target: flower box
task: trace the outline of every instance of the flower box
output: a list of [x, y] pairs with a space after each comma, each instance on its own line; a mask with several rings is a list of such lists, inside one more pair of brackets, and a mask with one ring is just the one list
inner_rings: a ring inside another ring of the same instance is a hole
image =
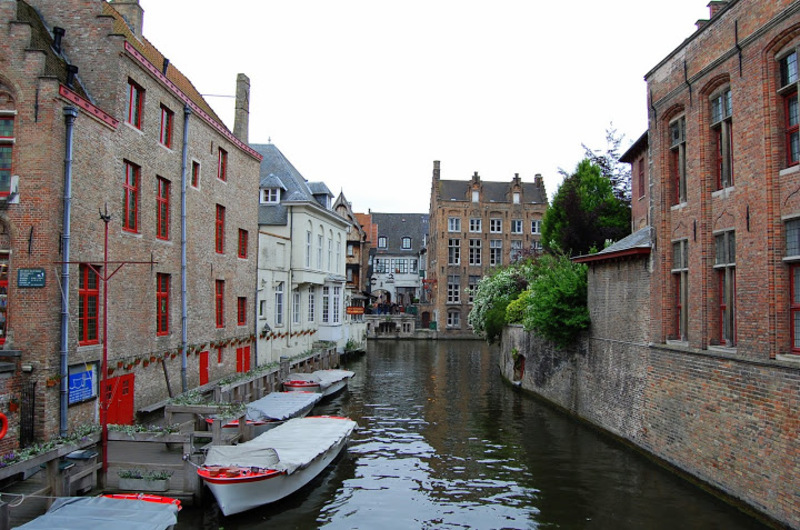
[[120, 477], [119, 482], [119, 489], [137, 492], [143, 491], [156, 492], [164, 492], [169, 490], [169, 479], [124, 478]]

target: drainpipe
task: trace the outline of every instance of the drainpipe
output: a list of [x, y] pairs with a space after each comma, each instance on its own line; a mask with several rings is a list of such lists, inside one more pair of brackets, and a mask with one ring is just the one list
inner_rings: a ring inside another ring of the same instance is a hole
[[187, 264], [186, 252], [187, 242], [187, 173], [188, 151], [189, 119], [192, 112], [189, 106], [185, 104], [184, 109], [183, 144], [182, 149], [181, 184], [181, 388], [183, 393], [188, 390], [187, 375], [187, 353], [188, 325], [187, 276], [186, 272]]
[[68, 409], [68, 348], [69, 312], [69, 295], [70, 291], [69, 278], [70, 242], [71, 228], [70, 224], [71, 212], [72, 161], [74, 122], [78, 114], [77, 108], [69, 106], [63, 109], [66, 128], [64, 181], [63, 214], [62, 257], [62, 296], [61, 319], [60, 348], [60, 371], [61, 375], [60, 386], [60, 436], [66, 436], [68, 429], [67, 413]]

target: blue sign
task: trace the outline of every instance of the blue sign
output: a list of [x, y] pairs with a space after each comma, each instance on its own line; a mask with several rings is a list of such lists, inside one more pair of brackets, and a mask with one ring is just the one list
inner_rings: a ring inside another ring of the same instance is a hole
[[69, 404], [78, 403], [95, 397], [96, 394], [94, 382], [95, 378], [95, 364], [87, 364], [71, 369], [68, 377], [69, 385]]

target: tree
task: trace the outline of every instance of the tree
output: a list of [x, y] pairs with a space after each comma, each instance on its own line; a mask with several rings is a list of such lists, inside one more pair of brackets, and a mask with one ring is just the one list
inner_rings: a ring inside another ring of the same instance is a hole
[[587, 158], [581, 161], [572, 175], [567, 176], [558, 189], [550, 206], [544, 216], [542, 224], [542, 241], [545, 248], [551, 251], [560, 251], [572, 256], [586, 254], [593, 250], [602, 249], [607, 241], [617, 241], [630, 233], [630, 205], [616, 196], [613, 184], [609, 178], [603, 175], [600, 167]]
[[601, 174], [610, 180], [615, 197], [629, 205], [631, 201], [631, 180], [630, 165], [620, 162], [620, 147], [625, 135], [618, 133], [611, 123], [606, 131], [606, 140], [607, 144], [605, 152], [594, 150], [581, 143], [585, 157], [600, 168]]

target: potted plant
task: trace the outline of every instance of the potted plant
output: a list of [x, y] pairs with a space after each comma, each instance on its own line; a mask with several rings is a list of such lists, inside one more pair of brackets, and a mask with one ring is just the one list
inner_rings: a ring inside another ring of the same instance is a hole
[[163, 492], [169, 490], [169, 481], [173, 471], [157, 470], [129, 469], [122, 469], [118, 471], [119, 481], [119, 490]]
[[57, 386], [60, 382], [62, 378], [61, 375], [56, 375], [49, 377], [46, 381], [46, 386], [49, 387], [53, 387]]
[[8, 407], [9, 412], [17, 412], [19, 408], [19, 402], [18, 398], [14, 397], [12, 397], [9, 402]]

